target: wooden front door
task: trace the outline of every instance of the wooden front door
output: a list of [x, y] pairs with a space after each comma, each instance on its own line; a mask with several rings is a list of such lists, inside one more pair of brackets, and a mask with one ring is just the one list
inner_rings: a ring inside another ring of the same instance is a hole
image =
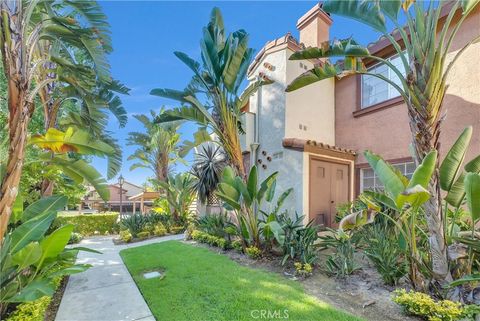
[[316, 224], [322, 225], [326, 227], [332, 227], [336, 226], [335, 218], [337, 205], [345, 203], [349, 201], [349, 165], [316, 159], [310, 159], [310, 196], [309, 194], [310, 203], [309, 220], [314, 220]]

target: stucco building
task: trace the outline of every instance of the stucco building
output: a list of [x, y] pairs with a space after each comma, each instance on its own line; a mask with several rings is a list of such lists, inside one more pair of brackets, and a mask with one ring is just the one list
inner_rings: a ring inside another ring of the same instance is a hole
[[[314, 66], [315, 61], [289, 61], [290, 54], [305, 47], [318, 47], [323, 42], [329, 40], [329, 28], [335, 21], [321, 9], [321, 5], [316, 5], [298, 20], [299, 40], [295, 39], [290, 33], [267, 43], [260, 51], [251, 65], [248, 74], [250, 82], [265, 76], [275, 81], [272, 85], [265, 86], [258, 91], [244, 108], [243, 121], [246, 132], [241, 138], [245, 165], [249, 166], [254, 163], [258, 166], [261, 179], [276, 171], [280, 172], [277, 187], [281, 191], [293, 186], [294, 191], [285, 204], [290, 213], [296, 212], [327, 226], [333, 226], [337, 205], [350, 201], [363, 190], [381, 186], [379, 182], [363, 156], [363, 152], [368, 149], [383, 156], [407, 176], [412, 174], [415, 167], [408, 148], [411, 141], [407, 108], [395, 90], [385, 82], [367, 76], [353, 75], [340, 79], [327, 79], [290, 93], [285, 92], [286, 86], [299, 75]], [[469, 48], [457, 62], [449, 77], [443, 112], [447, 115], [442, 126], [440, 158], [444, 155], [464, 128], [469, 125], [473, 126], [474, 133], [466, 160], [480, 154], [480, 63], [480, 43], [476, 43]], [[476, 8], [460, 29], [449, 54], [450, 59], [466, 43], [480, 34], [480, 8]], [[393, 50], [384, 38], [368, 46], [370, 53], [390, 59], [395, 65], [397, 58], [393, 55]], [[389, 77], [393, 77], [384, 65], [371, 63], [366, 66]], [[458, 11], [455, 20], [461, 15]]]

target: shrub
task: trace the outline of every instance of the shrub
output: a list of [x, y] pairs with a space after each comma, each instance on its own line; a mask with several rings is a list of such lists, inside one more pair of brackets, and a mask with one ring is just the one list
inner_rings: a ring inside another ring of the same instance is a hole
[[251, 258], [253, 259], [257, 259], [260, 258], [261, 254], [261, 250], [258, 248], [254, 246], [250, 246], [245, 249], [245, 253]]
[[170, 228], [170, 232], [174, 234], [179, 234], [184, 232], [185, 231], [185, 227], [181, 226], [173, 226]]
[[119, 229], [117, 222], [119, 214], [114, 212], [109, 213], [93, 214], [65, 215], [59, 215], [54, 221], [52, 225], [52, 229], [55, 229], [61, 226], [68, 224], [74, 225], [74, 232], [79, 233], [86, 236], [97, 234], [114, 234], [118, 233]]
[[458, 320], [462, 315], [463, 309], [460, 303], [448, 300], [434, 301], [428, 294], [412, 291], [408, 292], [404, 289], [399, 289], [394, 292], [393, 301], [403, 307], [406, 312], [423, 318], [429, 321], [449, 321]]
[[150, 235], [151, 234], [147, 231], [141, 231], [143, 232], [139, 232], [137, 236], [139, 236], [137, 237], [141, 239], [145, 238], [148, 238]]
[[221, 248], [225, 250], [229, 248], [230, 246], [229, 242], [226, 240], [222, 238], [217, 237], [201, 231], [197, 230], [193, 231], [191, 235], [193, 240], [195, 240], [199, 242], [204, 243]]
[[311, 264], [307, 263], [303, 264], [300, 262], [298, 262], [294, 263], [296, 274], [302, 276], [302, 277], [306, 277], [311, 275], [313, 271], [313, 268]]
[[45, 313], [51, 301], [51, 297], [45, 296], [41, 298], [34, 301], [30, 302], [23, 303], [17, 306], [16, 309], [5, 321], [23, 321], [27, 320], [32, 321], [44, 321]]
[[148, 222], [146, 218], [143, 214], [134, 214], [122, 219], [120, 223], [123, 228], [128, 229], [131, 235], [135, 238], [143, 231], [145, 226]]
[[239, 252], [243, 252], [243, 248], [242, 243], [240, 240], [236, 240], [231, 243], [231, 244], [233, 248]]
[[355, 261], [354, 255], [355, 253], [355, 248], [351, 240], [351, 236], [343, 231], [340, 230], [326, 229], [332, 234], [321, 236], [322, 244], [322, 249], [332, 249], [336, 252], [328, 256], [325, 264], [326, 272], [331, 275], [334, 275], [338, 277], [343, 277], [351, 274], [361, 268]]
[[120, 230], [120, 235], [119, 235], [121, 240], [127, 243], [131, 242], [132, 238], [133, 238], [131, 234], [128, 230], [122, 230], [121, 232]]
[[391, 227], [385, 222], [378, 222], [366, 229], [364, 238], [366, 243], [364, 251], [365, 255], [369, 258], [381, 276], [384, 282], [389, 285], [396, 285], [399, 279], [407, 274], [407, 266], [398, 243], [398, 239]]
[[222, 214], [216, 214], [206, 215], [199, 218], [196, 223], [199, 229], [207, 233], [218, 237], [227, 238], [233, 233], [235, 232], [235, 226], [231, 221], [226, 213]]
[[69, 244], [76, 244], [80, 242], [83, 238], [83, 235], [79, 233], [73, 232], [70, 237], [70, 239], [68, 243]]
[[155, 226], [155, 224], [149, 222], [145, 224], [142, 230], [142, 232], [147, 232], [152, 235], [154, 234]]
[[153, 234], [156, 236], [162, 236], [166, 235], [167, 232], [165, 228], [162, 223], [157, 223], [154, 228]]
[[304, 263], [314, 264], [317, 259], [317, 251], [314, 244], [318, 238], [318, 226], [313, 225], [313, 221], [309, 222], [304, 228], [302, 223], [303, 217], [296, 214], [296, 218], [294, 221], [285, 214], [285, 215], [280, 216], [280, 222], [285, 233], [285, 240], [283, 246], [284, 257], [282, 263], [283, 265], [288, 259], [295, 260], [299, 260]]

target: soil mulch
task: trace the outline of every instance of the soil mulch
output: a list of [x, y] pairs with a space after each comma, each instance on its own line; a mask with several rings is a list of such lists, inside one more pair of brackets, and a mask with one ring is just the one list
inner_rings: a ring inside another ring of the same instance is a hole
[[66, 288], [68, 282], [69, 276], [65, 276], [60, 283], [50, 302], [49, 306], [48, 306], [46, 311], [44, 321], [54, 321], [57, 313]]
[[183, 241], [189, 244], [206, 248], [218, 253], [226, 255], [239, 264], [253, 268], [262, 269], [280, 274], [284, 277], [298, 281], [302, 284], [307, 294], [311, 295], [335, 307], [346, 311], [354, 315], [373, 321], [417, 321], [421, 319], [408, 316], [403, 313], [398, 305], [391, 301], [392, 293], [395, 288], [384, 285], [376, 270], [365, 261], [361, 270], [343, 279], [327, 276], [321, 269], [316, 268], [311, 276], [306, 278], [294, 277], [295, 270], [292, 264], [281, 265], [281, 257], [270, 256], [255, 260], [251, 259], [247, 256], [235, 250], [230, 250], [224, 251], [215, 247], [193, 241]]

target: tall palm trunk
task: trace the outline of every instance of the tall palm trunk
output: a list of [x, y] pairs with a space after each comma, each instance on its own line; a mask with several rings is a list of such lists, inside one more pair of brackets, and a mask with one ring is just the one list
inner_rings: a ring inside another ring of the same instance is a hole
[[[444, 229], [445, 219], [441, 204], [441, 193], [439, 175], [439, 161], [440, 157], [438, 157], [436, 167], [428, 186], [428, 190], [431, 196], [425, 205], [425, 213], [429, 234], [430, 254], [431, 254], [433, 278], [439, 284], [443, 284], [452, 280], [448, 265], [447, 248]], [[440, 150], [440, 143], [439, 139], [442, 120], [440, 118], [441, 112], [441, 108], [433, 116], [429, 114], [424, 114], [420, 112], [414, 106], [409, 106], [410, 126], [413, 137], [412, 143], [415, 150], [417, 164], [420, 163], [423, 159], [431, 150]], [[421, 110], [430, 110], [427, 106]]]

